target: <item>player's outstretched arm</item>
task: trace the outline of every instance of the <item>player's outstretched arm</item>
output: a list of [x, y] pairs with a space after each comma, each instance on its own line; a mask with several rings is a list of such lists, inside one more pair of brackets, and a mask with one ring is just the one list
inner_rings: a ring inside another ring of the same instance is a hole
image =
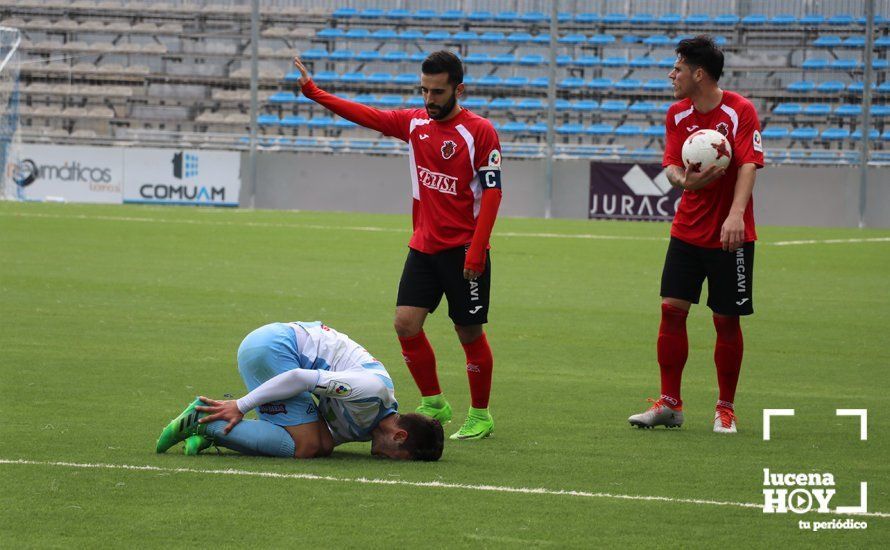
[[318, 88], [312, 80], [307, 69], [299, 57], [295, 56], [293, 60], [295, 66], [301, 75], [297, 82], [303, 94], [308, 98], [318, 103], [339, 116], [367, 128], [392, 136], [400, 137], [398, 133], [398, 121], [391, 111], [383, 111], [338, 97]]

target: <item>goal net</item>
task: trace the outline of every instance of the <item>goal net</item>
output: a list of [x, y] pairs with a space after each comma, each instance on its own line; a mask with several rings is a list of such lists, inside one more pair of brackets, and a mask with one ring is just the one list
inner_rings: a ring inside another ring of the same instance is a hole
[[0, 199], [14, 200], [20, 197], [21, 190], [16, 182], [19, 178], [19, 153], [21, 149], [19, 130], [19, 49], [21, 34], [17, 29], [0, 27], [0, 166], [3, 170], [0, 174]]

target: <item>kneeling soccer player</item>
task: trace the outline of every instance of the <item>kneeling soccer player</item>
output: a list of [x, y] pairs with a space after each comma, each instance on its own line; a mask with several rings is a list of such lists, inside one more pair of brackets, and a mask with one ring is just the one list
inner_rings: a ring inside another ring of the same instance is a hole
[[[239, 372], [249, 392], [241, 399], [221, 401], [199, 397], [164, 429], [157, 443], [156, 451], [161, 454], [180, 441], [185, 441], [185, 455], [195, 455], [213, 444], [250, 455], [304, 458], [329, 456], [336, 445], [354, 441], [372, 441], [372, 455], [396, 459], [434, 461], [441, 457], [444, 439], [443, 429], [438, 421], [419, 414], [398, 414], [392, 381], [384, 366], [353, 340], [319, 322], [270, 323], [251, 332], [240, 345], [237, 357]], [[246, 412], [258, 408], [259, 420], [242, 420]]]

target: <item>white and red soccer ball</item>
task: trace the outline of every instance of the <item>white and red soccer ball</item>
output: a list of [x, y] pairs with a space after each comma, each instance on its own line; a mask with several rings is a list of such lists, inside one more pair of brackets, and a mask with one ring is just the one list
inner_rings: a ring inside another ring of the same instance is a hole
[[682, 159], [686, 167], [691, 167], [693, 172], [701, 172], [706, 170], [712, 165], [716, 165], [726, 170], [732, 158], [732, 149], [726, 137], [716, 130], [704, 129], [693, 132], [685, 141], [682, 148]]

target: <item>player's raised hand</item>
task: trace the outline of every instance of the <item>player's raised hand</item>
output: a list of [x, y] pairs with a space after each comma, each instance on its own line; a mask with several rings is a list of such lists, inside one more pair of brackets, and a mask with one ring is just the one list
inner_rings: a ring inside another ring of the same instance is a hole
[[301, 73], [301, 77], [298, 81], [298, 85], [301, 87], [311, 80], [307, 69], [301, 60], [299, 56], [295, 55], [293, 59], [294, 66]]
[[699, 172], [694, 171], [692, 165], [688, 165], [684, 175], [684, 183], [683, 187], [688, 190], [699, 190], [725, 174], [725, 169], [713, 164], [703, 171]]
[[200, 400], [207, 406], [195, 406], [196, 410], [209, 413], [208, 415], [198, 420], [199, 423], [206, 423], [221, 420], [228, 422], [228, 424], [224, 429], [224, 433], [228, 434], [234, 426], [240, 422], [243, 418], [243, 413], [238, 409], [237, 402], [233, 400], [217, 401], [200, 395]]

